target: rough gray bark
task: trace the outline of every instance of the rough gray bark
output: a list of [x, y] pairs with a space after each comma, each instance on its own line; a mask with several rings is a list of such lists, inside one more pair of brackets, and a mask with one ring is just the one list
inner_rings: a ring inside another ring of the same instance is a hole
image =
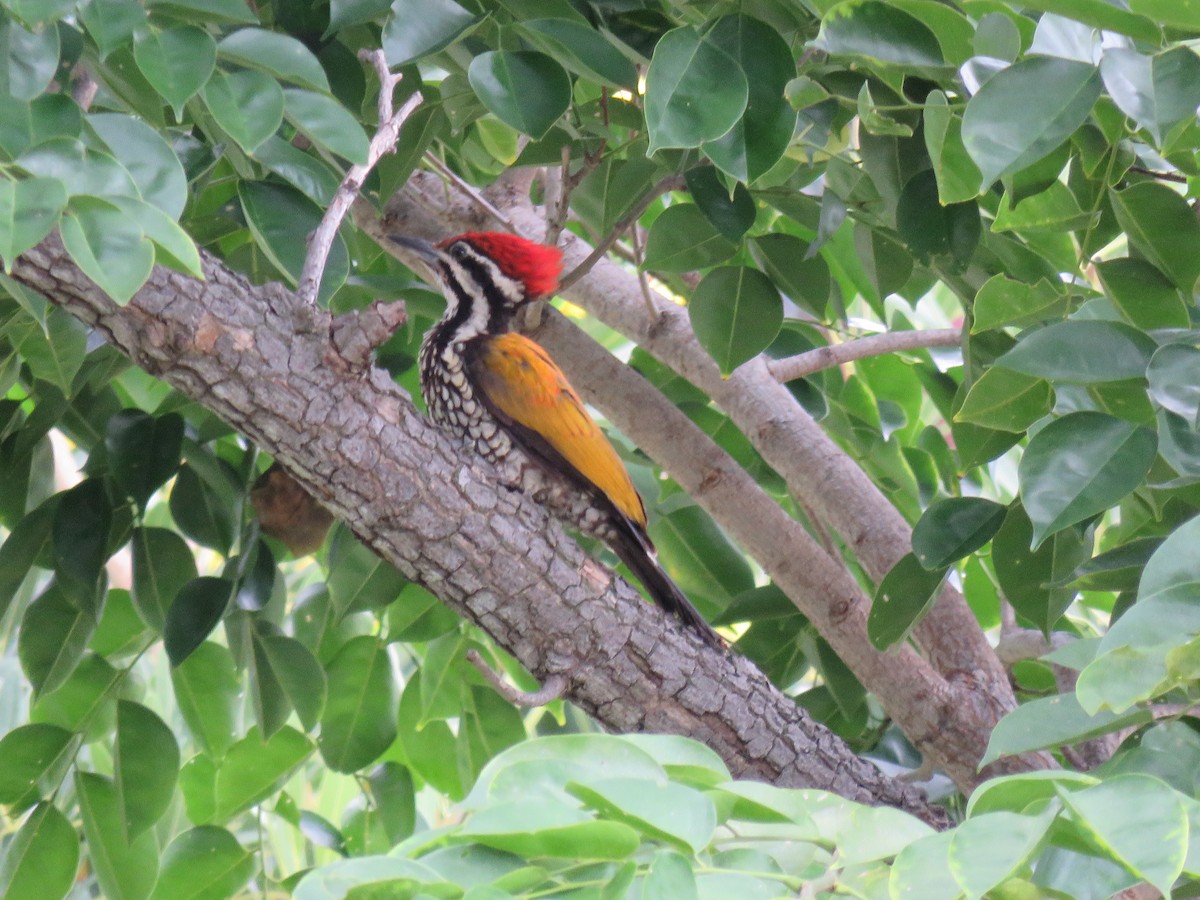
[[333, 322], [277, 285], [254, 287], [206, 256], [204, 283], [158, 267], [128, 307], [117, 307], [73, 265], [55, 236], [18, 259], [13, 275], [96, 328], [140, 366], [202, 403], [284, 463], [305, 487], [386, 559], [486, 630], [540, 680], [560, 674], [568, 679], [567, 697], [612, 730], [675, 733], [703, 740], [723, 757], [734, 774], [780, 785], [821, 787], [858, 801], [899, 806], [939, 826], [947, 819], [915, 789], [882, 775], [779, 692], [748, 661], [709, 649], [650, 606], [628, 585], [584, 555], [571, 538], [527, 498], [501, 489], [481, 462], [468, 457], [417, 413], [408, 398], [383, 371], [348, 360], [331, 340]]

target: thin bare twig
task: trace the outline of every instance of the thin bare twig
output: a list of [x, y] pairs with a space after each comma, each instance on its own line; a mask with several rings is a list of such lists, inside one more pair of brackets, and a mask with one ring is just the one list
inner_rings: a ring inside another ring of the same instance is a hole
[[506, 215], [492, 204], [475, 188], [460, 177], [432, 152], [426, 152], [424, 159], [439, 173], [510, 232], [516, 233], [517, 229]]
[[656, 319], [658, 315], [658, 308], [652, 296], [648, 277], [642, 266], [644, 259], [640, 228], [635, 222], [631, 229], [634, 257], [641, 293], [651, 319]]
[[382, 156], [394, 151], [402, 125], [422, 101], [422, 94], [418, 91], [408, 98], [398, 111], [393, 112], [393, 91], [403, 76], [390, 72], [382, 50], [360, 50], [359, 58], [372, 64], [380, 81], [380, 92], [378, 104], [379, 122], [376, 132], [370, 141], [366, 163], [352, 165], [337, 190], [318, 227], [309, 238], [308, 249], [298, 286], [298, 296], [308, 304], [315, 305], [319, 286], [330, 249], [340, 226], [354, 200], [358, 195], [369, 172]]
[[1146, 175], [1159, 180], [1175, 183], [1186, 184], [1188, 181], [1187, 177], [1179, 173], [1159, 171], [1135, 165], [1129, 167], [1128, 171]]
[[515, 705], [529, 707], [542, 706], [561, 698], [568, 685], [567, 676], [560, 674], [555, 674], [548, 677], [540, 689], [534, 692], [521, 691], [504, 680], [503, 676], [491, 668], [475, 649], [467, 651], [466, 658], [483, 676], [488, 682], [502, 697]]
[[596, 244], [592, 252], [578, 265], [561, 279], [559, 288], [560, 292], [568, 288], [585, 275], [598, 261], [604, 257], [612, 246], [632, 223], [639, 219], [653, 201], [662, 195], [672, 191], [681, 190], [686, 186], [683, 175], [671, 175], [665, 177], [655, 184], [614, 226], [609, 233]]
[[784, 383], [801, 378], [819, 371], [862, 359], [898, 351], [923, 348], [957, 346], [962, 340], [961, 330], [952, 328], [891, 332], [863, 337], [844, 343], [821, 347], [790, 357], [769, 362], [768, 370], [777, 381]]
[[593, 152], [585, 152], [580, 167], [573, 174], [570, 170], [570, 146], [564, 146], [562, 153], [562, 164], [557, 201], [548, 217], [547, 232], [543, 243], [555, 246], [565, 227], [570, 209], [570, 198], [573, 191], [589, 173], [596, 169], [602, 160], [605, 147], [603, 140]]

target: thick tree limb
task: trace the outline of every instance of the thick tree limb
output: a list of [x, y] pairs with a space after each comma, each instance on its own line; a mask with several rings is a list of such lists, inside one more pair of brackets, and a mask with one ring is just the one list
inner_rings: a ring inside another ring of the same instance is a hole
[[54, 236], [18, 259], [13, 275], [96, 328], [135, 362], [209, 408], [281, 460], [299, 481], [388, 561], [484, 628], [543, 684], [558, 674], [568, 681], [565, 695], [612, 730], [684, 734], [703, 740], [722, 756], [735, 774], [783, 785], [820, 786], [859, 801], [899, 806], [942, 826], [946, 818], [914, 789], [882, 775], [780, 693], [748, 661], [712, 650], [644, 602], [632, 588], [593, 561], [532, 500], [497, 487], [492, 471], [463, 453], [415, 411], [407, 397], [381, 370], [353, 371], [330, 341], [330, 318], [277, 285], [255, 288], [206, 255], [204, 283], [158, 267], [128, 307], [116, 307], [72, 262]]

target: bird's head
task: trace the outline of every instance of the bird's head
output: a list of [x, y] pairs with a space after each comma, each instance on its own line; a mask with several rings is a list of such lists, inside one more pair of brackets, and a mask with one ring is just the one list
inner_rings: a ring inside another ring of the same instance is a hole
[[392, 236], [392, 241], [418, 254], [438, 282], [450, 306], [448, 314], [467, 303], [473, 306], [482, 301], [492, 315], [510, 315], [523, 303], [549, 296], [556, 290], [562, 267], [562, 255], [558, 248], [534, 242], [512, 234], [493, 232], [469, 232], [434, 243], [402, 236]]

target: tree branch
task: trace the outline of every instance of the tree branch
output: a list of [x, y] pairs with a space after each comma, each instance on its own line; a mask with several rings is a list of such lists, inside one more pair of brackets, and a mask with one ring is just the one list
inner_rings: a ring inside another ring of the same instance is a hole
[[393, 113], [392, 93], [403, 76], [390, 73], [382, 50], [361, 50], [358, 57], [372, 64], [380, 81], [380, 91], [378, 103], [379, 125], [369, 145], [366, 163], [352, 165], [339, 186], [319, 225], [309, 238], [308, 248], [298, 285], [298, 294], [305, 302], [316, 305], [319, 286], [331, 247], [341, 223], [358, 195], [369, 172], [382, 156], [393, 151], [403, 124], [422, 101], [422, 94], [418, 91], [408, 98], [399, 110]]
[[384, 558], [485, 629], [542, 683], [558, 673], [570, 681], [565, 695], [612, 730], [685, 734], [706, 741], [737, 775], [792, 786], [819, 786], [860, 801], [896, 805], [942, 826], [947, 819], [915, 790], [880, 774], [780, 693], [748, 661], [713, 650], [641, 599], [637, 592], [593, 561], [528, 497], [498, 487], [492, 469], [460, 449], [419, 414], [383, 370], [348, 374], [329, 339], [329, 317], [275, 284], [255, 288], [206, 255], [203, 283], [159, 267], [129, 305], [119, 308], [79, 271], [54, 236], [19, 258], [13, 275], [96, 328], [131, 359], [216, 413], [286, 465], [298, 481]]
[[926, 348], [958, 346], [962, 339], [961, 329], [930, 329], [924, 330], [891, 332], [858, 338], [847, 342], [820, 347], [794, 356], [767, 362], [767, 369], [779, 382], [784, 383], [805, 377], [819, 371], [869, 357], [889, 354], [897, 351]]

